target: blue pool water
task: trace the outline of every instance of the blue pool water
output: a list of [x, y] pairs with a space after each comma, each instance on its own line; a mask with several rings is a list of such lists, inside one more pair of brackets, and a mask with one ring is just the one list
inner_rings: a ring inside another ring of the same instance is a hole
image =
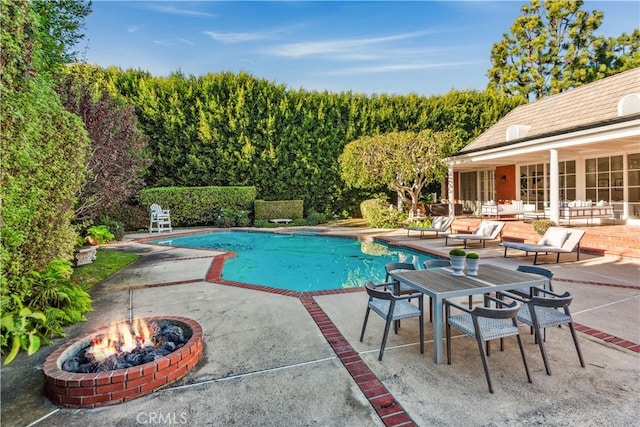
[[376, 242], [365, 242], [350, 238], [331, 237], [301, 233], [284, 234], [253, 232], [227, 231], [158, 240], [154, 242], [169, 245], [234, 251], [238, 254], [235, 258], [225, 261], [222, 274], [223, 279], [302, 292], [357, 287], [361, 287], [369, 280], [379, 283], [385, 279], [384, 265], [390, 262], [410, 262], [421, 269], [423, 261], [434, 258], [428, 255], [406, 249], [400, 249]]

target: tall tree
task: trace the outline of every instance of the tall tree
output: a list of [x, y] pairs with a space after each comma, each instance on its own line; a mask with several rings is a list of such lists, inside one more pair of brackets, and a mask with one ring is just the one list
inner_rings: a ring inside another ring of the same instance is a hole
[[79, 0], [34, 0], [32, 6], [39, 18], [38, 43], [44, 54], [42, 58], [42, 66], [46, 72], [59, 72], [63, 65], [73, 62], [78, 55], [77, 44], [85, 37], [82, 31], [84, 24], [84, 20], [91, 12], [91, 1]]
[[404, 131], [364, 137], [348, 143], [339, 158], [341, 178], [351, 187], [367, 189], [378, 188], [382, 185], [386, 185], [391, 189], [397, 192], [405, 205], [410, 206], [411, 212], [415, 214], [421, 191], [427, 183], [443, 178], [445, 171], [445, 166], [442, 160], [442, 154], [447, 146], [451, 144], [452, 140], [448, 133], [425, 130], [418, 133]]
[[[533, 100], [565, 91], [571, 88], [585, 84], [640, 64], [638, 56], [638, 34], [630, 36], [624, 34], [616, 39], [607, 39], [595, 35], [595, 31], [601, 26], [604, 14], [596, 9], [590, 12], [581, 9], [584, 1], [566, 0], [549, 1], [531, 0], [531, 4], [522, 6], [523, 15], [519, 16], [511, 27], [511, 34], [504, 34], [503, 40], [493, 45], [491, 52], [492, 69], [488, 71], [489, 87], [511, 95], [519, 94]], [[628, 57], [620, 60], [621, 56]]]
[[90, 155], [87, 162], [87, 180], [80, 190], [75, 212], [75, 221], [97, 221], [103, 218], [107, 210], [128, 200], [144, 186], [142, 176], [144, 169], [150, 162], [145, 156], [148, 138], [137, 128], [137, 118], [133, 107], [124, 104], [111, 96], [102, 83], [90, 81], [91, 77], [83, 73], [84, 67], [70, 67], [56, 88], [66, 110], [78, 115], [82, 119], [91, 141]]

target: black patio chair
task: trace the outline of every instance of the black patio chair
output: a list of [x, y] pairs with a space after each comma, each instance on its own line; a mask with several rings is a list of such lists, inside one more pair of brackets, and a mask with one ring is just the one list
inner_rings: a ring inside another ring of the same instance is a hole
[[[390, 283], [384, 283], [376, 285], [370, 281], [364, 284], [369, 297], [360, 339], [362, 343], [370, 311], [372, 310], [385, 319], [385, 327], [378, 360], [382, 360], [391, 323], [401, 319], [415, 317], [419, 317], [420, 352], [424, 354], [424, 334], [423, 311], [423, 296], [420, 292], [417, 296], [412, 294], [402, 296], [396, 295], [388, 290]], [[418, 298], [418, 305], [410, 303], [406, 300], [412, 298]], [[395, 333], [399, 332], [396, 326]]]
[[[386, 275], [385, 276], [385, 282], [390, 282], [390, 273], [394, 271], [400, 271], [405, 270], [407, 271], [416, 270], [415, 265], [411, 263], [401, 262], [395, 262], [391, 263], [387, 263], [385, 266]], [[420, 292], [408, 286], [397, 281], [393, 280], [391, 288], [393, 292], [397, 295], [403, 295], [420, 293]], [[397, 321], [395, 325], [399, 326], [401, 322]], [[431, 308], [431, 297], [429, 301]], [[430, 322], [431, 320], [431, 312], [430, 310]]]
[[517, 320], [533, 327], [535, 333], [535, 337], [540, 349], [547, 374], [551, 376], [551, 372], [546, 351], [544, 342], [546, 337], [541, 336], [540, 329], [546, 330], [546, 328], [555, 326], [568, 325], [571, 333], [581, 366], [584, 368], [585, 365], [575, 330], [572, 317], [569, 308], [573, 298], [569, 292], [565, 292], [563, 295], [542, 289], [536, 291], [542, 293], [546, 296], [535, 296], [529, 299], [523, 298], [507, 292], [503, 292], [503, 294], [515, 301], [523, 303], [517, 314]]
[[[451, 364], [451, 326], [468, 335], [476, 338], [482, 361], [490, 393], [494, 392], [487, 362], [487, 356], [483, 344], [493, 340], [515, 335], [517, 339], [526, 373], [528, 382], [532, 382], [516, 320], [520, 304], [513, 300], [511, 304], [507, 304], [503, 301], [489, 296], [485, 296], [485, 301], [492, 300], [499, 304], [499, 308], [477, 306], [470, 310], [448, 300], [445, 301], [446, 327], [447, 357], [448, 364]], [[462, 314], [451, 315], [451, 307], [455, 307], [463, 312]]]

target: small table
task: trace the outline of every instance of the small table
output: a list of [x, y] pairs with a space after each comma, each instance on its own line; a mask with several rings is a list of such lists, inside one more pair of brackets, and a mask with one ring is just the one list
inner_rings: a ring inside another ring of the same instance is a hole
[[538, 275], [520, 272], [493, 265], [484, 264], [479, 266], [478, 276], [453, 276], [451, 270], [447, 268], [391, 272], [390, 276], [396, 280], [431, 297], [433, 301], [434, 352], [433, 357], [435, 363], [439, 364], [443, 363], [443, 301], [449, 298], [475, 295], [520, 288], [543, 286], [548, 289], [548, 279]]

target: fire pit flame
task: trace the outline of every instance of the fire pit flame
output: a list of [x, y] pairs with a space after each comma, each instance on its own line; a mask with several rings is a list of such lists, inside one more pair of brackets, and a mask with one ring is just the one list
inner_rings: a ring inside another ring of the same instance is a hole
[[151, 339], [152, 335], [151, 327], [142, 319], [136, 317], [131, 327], [125, 323], [113, 323], [109, 326], [108, 335], [97, 335], [92, 341], [93, 344], [87, 352], [93, 357], [96, 362], [101, 362], [113, 355], [127, 352], [131, 352], [138, 348], [142, 348], [155, 345]]

